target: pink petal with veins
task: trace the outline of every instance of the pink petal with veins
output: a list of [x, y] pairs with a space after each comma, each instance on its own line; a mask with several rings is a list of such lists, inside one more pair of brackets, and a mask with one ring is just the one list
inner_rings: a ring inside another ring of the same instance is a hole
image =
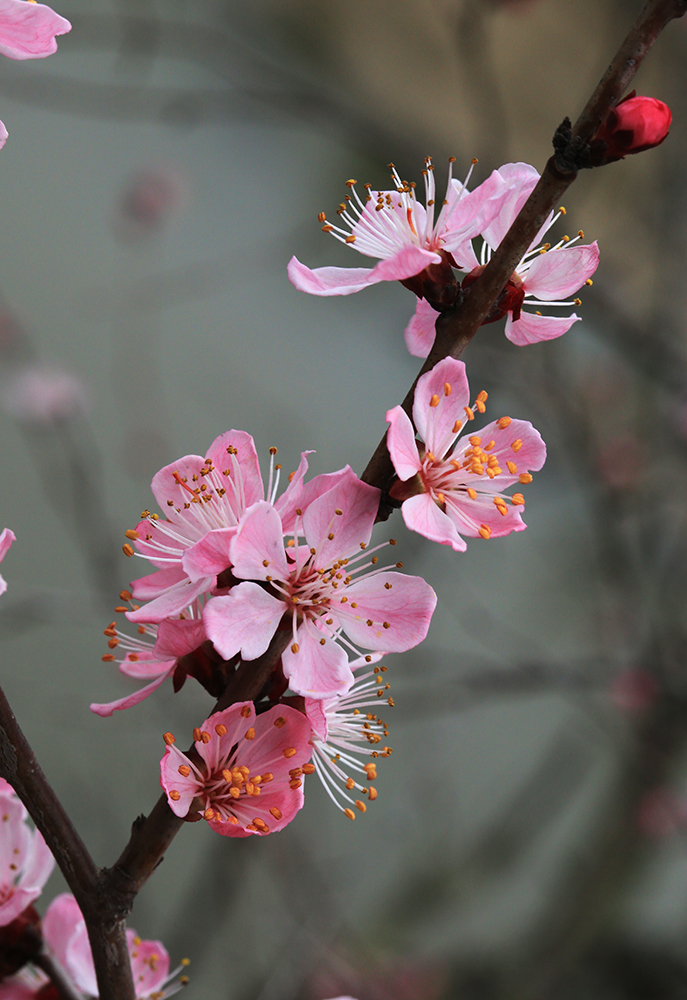
[[429, 494], [425, 493], [408, 498], [402, 505], [402, 516], [407, 527], [419, 533], [430, 540], [446, 545], [450, 545], [454, 551], [465, 551], [467, 547], [466, 542], [460, 536], [452, 519], [442, 511]]
[[381, 261], [371, 269], [355, 268], [324, 267], [310, 270], [294, 256], [288, 264], [287, 271], [290, 282], [300, 291], [321, 296], [346, 295], [357, 292], [370, 285], [385, 281], [403, 280], [420, 273], [427, 265], [441, 263], [441, 257], [435, 253], [416, 246], [405, 246], [388, 258]]
[[[434, 452], [437, 458], [442, 458], [449, 447], [453, 444], [459, 432], [453, 429], [457, 420], [464, 424], [466, 419], [465, 408], [469, 403], [469, 387], [464, 363], [447, 356], [418, 380], [413, 406], [413, 417], [419, 436], [425, 443], [428, 451]], [[434, 396], [439, 396], [439, 405], [434, 407], [430, 404]], [[447, 396], [445, 389], [446, 385], [450, 388]]]
[[284, 602], [265, 592], [257, 583], [245, 582], [232, 588], [229, 594], [211, 599], [204, 608], [203, 617], [207, 635], [221, 656], [226, 660], [240, 652], [245, 660], [255, 659], [266, 651], [276, 631], [285, 609]]
[[335, 642], [323, 636], [322, 632], [304, 623], [298, 630], [296, 637], [298, 650], [295, 654], [289, 645], [282, 656], [282, 667], [291, 689], [298, 694], [311, 698], [325, 698], [346, 693], [352, 685], [354, 680], [344, 649]]
[[440, 314], [431, 307], [425, 299], [417, 299], [415, 313], [404, 330], [405, 343], [410, 354], [416, 357], [426, 358], [430, 352], [436, 336], [435, 323]]
[[[370, 575], [347, 588], [348, 603], [337, 608], [346, 633], [354, 644], [363, 648], [399, 652], [412, 648], [425, 638], [437, 600], [436, 594], [422, 578], [407, 576], [393, 572], [382, 572], [375, 575]], [[368, 620], [374, 623], [370, 626], [366, 625]], [[352, 609], [354, 603], [358, 608]], [[389, 627], [384, 627], [385, 621]]]
[[568, 331], [573, 324], [582, 318], [574, 313], [567, 317], [556, 317], [539, 315], [522, 310], [519, 320], [514, 321], [510, 312], [506, 318], [505, 335], [511, 342], [519, 346], [524, 346], [560, 337]]
[[523, 277], [526, 294], [544, 301], [549, 301], [566, 298], [578, 290], [596, 271], [599, 261], [598, 245], [595, 240], [594, 244], [553, 250], [535, 257], [529, 266]]
[[27, 3], [23, 0], [0, 0], [0, 53], [14, 60], [41, 58], [51, 55], [57, 50], [56, 36], [69, 32], [71, 28], [70, 22], [45, 5], [36, 3]]
[[403, 481], [408, 480], [421, 469], [417, 443], [414, 429], [409, 417], [400, 405], [386, 412], [386, 420], [390, 424], [387, 434], [387, 447], [397, 475]]

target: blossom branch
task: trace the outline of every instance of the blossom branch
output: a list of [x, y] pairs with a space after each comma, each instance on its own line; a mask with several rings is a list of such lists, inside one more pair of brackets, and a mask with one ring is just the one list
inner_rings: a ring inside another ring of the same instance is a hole
[[[105, 895], [118, 899], [121, 910], [127, 913], [131, 908], [135, 896], [161, 861], [171, 842], [185, 821], [173, 814], [167, 802], [167, 796], [162, 794], [148, 817], [141, 816], [134, 822], [130, 841], [112, 868], [103, 870], [100, 874], [101, 887]], [[241, 701], [253, 701], [257, 699], [270, 677], [282, 654], [292, 637], [291, 629], [284, 628], [277, 631], [266, 652], [255, 660], [241, 662], [212, 710], [213, 714]]]
[[[481, 275], [465, 291], [463, 300], [440, 314], [436, 322], [436, 338], [433, 348], [402, 403], [404, 410], [410, 417], [417, 380], [446, 356], [459, 358], [483, 322], [551, 212], [577, 176], [577, 168], [583, 165], [588, 144], [624, 93], [651, 47], [667, 24], [687, 12], [687, 0], [648, 0], [569, 134], [563, 125], [553, 141], [557, 151], [548, 161], [539, 181]], [[365, 482], [387, 492], [394, 477], [394, 469], [387, 450], [385, 434], [360, 478]], [[384, 498], [380, 507], [379, 520], [386, 520], [394, 506]]]
[[98, 872], [91, 856], [39, 765], [31, 747], [18, 724], [4, 693], [0, 687], [0, 775], [12, 785], [49, 847], [78, 903], [87, 926], [98, 982], [100, 1000], [133, 1000], [135, 995], [125, 934], [124, 918], [113, 913], [106, 898], [102, 899], [98, 891]]

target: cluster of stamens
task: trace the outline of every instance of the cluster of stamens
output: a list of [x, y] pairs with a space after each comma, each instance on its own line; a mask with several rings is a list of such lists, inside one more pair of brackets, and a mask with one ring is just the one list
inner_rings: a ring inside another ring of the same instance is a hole
[[[368, 807], [361, 797], [355, 799], [346, 793], [356, 790], [370, 802], [376, 801], [378, 792], [371, 783], [377, 779], [376, 759], [362, 765], [351, 753], [367, 755], [375, 759], [389, 757], [393, 748], [381, 744], [388, 736], [388, 726], [375, 712], [361, 712], [361, 709], [376, 706], [377, 701], [385, 697], [388, 705], [393, 708], [394, 700], [388, 693], [390, 686], [383, 677], [387, 670], [386, 666], [375, 666], [373, 670], [359, 677], [349, 692], [329, 706], [327, 739], [313, 738], [313, 766], [333, 803], [352, 821], [356, 816], [354, 808], [363, 815]], [[349, 774], [350, 769], [365, 777], [368, 784], [362, 784]], [[341, 803], [336, 796], [344, 800], [347, 805]]]

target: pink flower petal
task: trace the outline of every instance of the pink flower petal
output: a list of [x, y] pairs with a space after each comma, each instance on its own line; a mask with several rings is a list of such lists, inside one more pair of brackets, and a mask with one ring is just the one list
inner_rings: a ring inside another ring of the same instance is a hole
[[430, 306], [425, 299], [417, 299], [415, 313], [404, 330], [405, 343], [410, 354], [416, 357], [426, 358], [432, 349], [436, 335], [435, 326], [439, 313]]
[[[497, 457], [499, 466], [503, 471], [491, 481], [486, 481], [484, 477], [474, 476], [472, 484], [477, 488], [485, 490], [491, 487], [495, 493], [516, 482], [520, 473], [540, 471], [546, 461], [546, 446], [540, 434], [528, 420], [512, 419], [507, 427], [501, 428], [495, 420], [478, 430], [483, 443], [495, 442], [488, 453]], [[510, 475], [506, 462], [514, 463], [517, 471]], [[512, 450], [515, 442], [518, 451]]]
[[142, 650], [135, 654], [127, 653], [124, 660], [119, 665], [119, 671], [124, 675], [137, 680], [151, 680], [169, 673], [176, 661], [176, 657], [164, 659], [154, 653], [152, 650]]
[[170, 963], [169, 955], [161, 942], [152, 940], [141, 940], [133, 929], [127, 929], [126, 934], [128, 948], [130, 956], [136, 997], [148, 997], [153, 993], [159, 991], [168, 978]]
[[127, 619], [133, 622], [158, 623], [162, 622], [165, 618], [177, 616], [186, 610], [193, 601], [202, 594], [212, 589], [215, 583], [215, 577], [210, 577], [190, 582], [185, 577], [182, 582], [171, 587], [163, 594], [137, 610], [126, 612]]
[[596, 271], [599, 261], [598, 245], [596, 241], [592, 245], [573, 246], [568, 249], [551, 250], [534, 258], [524, 276], [524, 285], [526, 293], [544, 301], [564, 299], [578, 290]]
[[[437, 599], [433, 590], [425, 581], [418, 577], [407, 576], [393, 572], [384, 572], [365, 578], [347, 588], [348, 603], [336, 609], [344, 624], [344, 630], [354, 644], [366, 649], [400, 652], [411, 648], [423, 640], [426, 636]], [[374, 623], [370, 626], [366, 625], [368, 620]], [[391, 585], [389, 589], [385, 588], [386, 582]], [[390, 627], [384, 627], [385, 621]], [[354, 603], [358, 608], [352, 609]]]
[[387, 434], [387, 447], [397, 475], [403, 481], [408, 480], [420, 470], [421, 466], [415, 432], [410, 419], [400, 405], [386, 412], [386, 420], [390, 424]]
[[[252, 436], [244, 431], [232, 429], [216, 437], [205, 455], [220, 472], [232, 467], [227, 450], [230, 447], [237, 450], [233, 460], [240, 466], [241, 480], [232, 505], [239, 516], [247, 507], [264, 498], [264, 489], [257, 452]], [[227, 495], [231, 493], [231, 486], [227, 482]], [[234, 476], [226, 478], [234, 481]]]
[[379, 490], [362, 482], [350, 469], [347, 477], [308, 505], [303, 516], [303, 531], [308, 546], [317, 549], [313, 564], [318, 568], [329, 568], [340, 557], [348, 555], [370, 540], [381, 494]]
[[160, 675], [149, 684], [139, 689], [131, 695], [115, 700], [109, 703], [90, 703], [90, 710], [101, 717], [110, 717], [116, 711], [125, 709], [135, 706], [151, 695], [165, 680], [171, 673], [175, 663], [172, 663], [168, 670]]
[[266, 651], [286, 609], [283, 602], [272, 596], [256, 583], [246, 582], [232, 588], [229, 594], [211, 599], [204, 608], [203, 619], [208, 637], [223, 658], [228, 659], [240, 652], [244, 659], [253, 660]]
[[[199, 790], [203, 788], [204, 782], [189, 764], [189, 759], [173, 745], [168, 745], [160, 763], [160, 783], [167, 796], [168, 805], [174, 814], [179, 817], [184, 817], [188, 815], [190, 807]], [[186, 774], [180, 771], [180, 767], [190, 772]]]
[[[433, 452], [437, 458], [442, 458], [454, 442], [459, 432], [454, 430], [456, 421], [465, 422], [466, 416], [464, 408], [469, 404], [469, 387], [464, 363], [451, 357], [446, 357], [419, 379], [415, 393], [413, 407], [413, 417], [419, 436], [425, 443], [428, 451]], [[438, 397], [438, 406], [431, 406], [434, 396]], [[445, 386], [450, 388], [447, 396]]]
[[403, 280], [420, 273], [427, 265], [441, 263], [441, 257], [435, 253], [416, 246], [405, 246], [388, 258], [380, 261], [373, 269], [324, 267], [311, 270], [304, 265], [294, 256], [288, 264], [287, 273], [290, 281], [297, 289], [307, 293], [321, 296], [344, 295], [355, 293], [370, 285], [385, 281]]
[[539, 315], [522, 310], [519, 320], [513, 321], [512, 314], [508, 314], [505, 327], [505, 336], [513, 343], [519, 346], [524, 346], [560, 337], [568, 331], [573, 324], [581, 319], [574, 313], [566, 317], [556, 317]]
[[[16, 537], [11, 529], [5, 528], [0, 534], [0, 561], [1, 563], [12, 544], [16, 539]], [[0, 595], [6, 592], [7, 588], [7, 583], [1, 575], [0, 577]]]
[[157, 639], [154, 649], [154, 654], [167, 660], [172, 660], [196, 650], [206, 639], [205, 629], [202, 620], [196, 619], [166, 619], [159, 624]]
[[482, 230], [482, 234], [487, 243], [493, 248], [498, 247], [507, 232], [527, 199], [539, 180], [539, 175], [536, 169], [527, 164], [519, 162], [506, 164], [499, 168], [497, 172], [506, 185], [501, 189], [499, 209], [490, 223]]
[[429, 494], [425, 493], [411, 497], [402, 504], [402, 515], [405, 523], [408, 528], [417, 532], [430, 540], [446, 545], [450, 545], [454, 551], [466, 551], [467, 545], [459, 534], [454, 523], [450, 517], [442, 511]]
[[24, 0], [0, 0], [0, 53], [12, 59], [19, 60], [45, 57], [54, 53], [57, 49], [55, 37], [71, 30], [71, 23], [53, 11], [50, 7], [36, 3], [27, 4]]
[[236, 533], [236, 527], [217, 529], [210, 531], [199, 541], [185, 551], [181, 560], [183, 570], [191, 581], [202, 578], [215, 577], [230, 566], [229, 551], [229, 545], [231, 540]]
[[[352, 686], [354, 679], [348, 663], [348, 658], [342, 647], [335, 642], [323, 636], [321, 632], [314, 627], [303, 624], [298, 630], [296, 638], [299, 651], [294, 653], [292, 647], [287, 647], [282, 656], [282, 667], [291, 689], [298, 694], [312, 698], [323, 698], [345, 693]], [[324, 644], [320, 643], [324, 637]]]
[[[281, 516], [283, 532], [288, 535], [293, 532], [296, 520], [300, 515], [296, 515], [296, 509], [305, 510], [313, 500], [339, 483], [346, 480], [355, 475], [349, 465], [332, 473], [320, 474], [307, 483], [300, 482], [292, 491], [292, 482], [286, 492], [275, 501], [275, 508]], [[300, 473], [300, 467], [296, 475]]]
[[230, 548], [233, 575], [239, 579], [252, 579], [265, 580], [268, 575], [281, 581], [288, 578], [288, 569], [284, 549], [282, 524], [279, 515], [274, 507], [265, 500], [255, 504], [244, 514]]
[[478, 494], [475, 500], [468, 499], [467, 494], [464, 499], [459, 499], [455, 493], [447, 498], [446, 513], [450, 517], [459, 533], [468, 537], [478, 537], [480, 528], [484, 525], [491, 530], [491, 537], [502, 537], [514, 531], [520, 531], [526, 528], [520, 513], [523, 508], [514, 506], [507, 503], [505, 516], [501, 514], [488, 495]]
[[186, 581], [187, 577], [181, 566], [176, 566], [166, 569], [161, 569], [151, 574], [132, 581], [131, 586], [132, 595], [138, 601], [146, 601], [154, 599], [162, 595], [175, 585]]

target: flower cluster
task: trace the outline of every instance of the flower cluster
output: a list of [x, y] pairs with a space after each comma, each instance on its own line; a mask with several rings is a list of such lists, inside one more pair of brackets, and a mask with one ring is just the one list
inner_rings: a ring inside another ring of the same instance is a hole
[[[137, 527], [126, 532], [125, 554], [150, 560], [155, 572], [134, 580], [115, 610], [138, 629], [133, 637], [112, 621], [105, 630], [109, 649], [103, 660], [118, 663], [121, 672], [146, 683], [133, 693], [112, 702], [90, 705], [102, 717], [140, 703], [169, 677], [177, 691], [191, 675], [214, 696], [220, 697], [239, 660], [248, 665], [277, 645], [276, 666], [257, 703], [244, 702], [214, 714], [194, 731], [194, 747], [182, 755], [169, 735], [160, 777], [173, 813], [190, 819], [205, 818], [215, 830], [227, 836], [263, 835], [283, 828], [301, 807], [303, 774], [318, 772], [329, 792], [338, 779], [343, 789], [333, 798], [349, 817], [355, 814], [342, 798], [360, 810], [364, 794], [374, 801], [374, 764], [361, 765], [349, 750], [386, 757], [390, 748], [376, 746], [386, 728], [373, 716], [352, 720], [367, 706], [383, 667], [355, 679], [360, 667], [378, 662], [383, 654], [408, 650], [425, 639], [437, 598], [425, 580], [400, 573], [403, 564], [383, 565], [379, 553], [396, 542], [370, 545], [381, 493], [361, 481], [349, 467], [306, 481], [307, 452], [280, 495], [280, 471], [272, 448], [269, 478], [265, 488], [252, 437], [235, 429], [215, 439], [205, 456], [188, 455], [158, 472], [151, 488], [163, 515], [145, 510]], [[366, 777], [366, 785], [348, 776], [351, 767]], [[356, 786], [357, 801], [346, 795]]]
[[[457, 302], [455, 290], [447, 300], [445, 287], [454, 288], [452, 269], [462, 272], [464, 290], [480, 275], [540, 178], [535, 168], [521, 162], [503, 165], [473, 191], [450, 175], [440, 214], [434, 223], [435, 193], [433, 166], [428, 157], [424, 171], [426, 208], [417, 201], [414, 184], [403, 181], [394, 168], [392, 175], [394, 190], [376, 192], [367, 187], [364, 201], [357, 194], [354, 180], [348, 182], [350, 193], [338, 211], [343, 226], [332, 226], [322, 214], [323, 229], [367, 256], [382, 258], [372, 270], [328, 267], [311, 270], [293, 257], [288, 266], [288, 276], [297, 289], [316, 295], [346, 295], [383, 280], [400, 280], [418, 296], [415, 315], [404, 332], [409, 353], [426, 358], [434, 342], [437, 313]], [[524, 345], [561, 336], [580, 318], [574, 313], [565, 316], [543, 315], [540, 308], [566, 308], [581, 303], [568, 298], [587, 283], [598, 266], [598, 244], [580, 245], [581, 231], [573, 238], [564, 235], [555, 245], [540, 242], [564, 209], [548, 218], [485, 322], [506, 318], [505, 335], [515, 344]]]

